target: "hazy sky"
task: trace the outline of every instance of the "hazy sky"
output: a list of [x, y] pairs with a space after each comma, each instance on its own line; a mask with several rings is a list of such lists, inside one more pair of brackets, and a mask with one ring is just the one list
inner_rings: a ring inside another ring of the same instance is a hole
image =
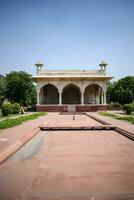
[[118, 79], [127, 75], [134, 75], [134, 0], [0, 0], [0, 74], [6, 74], [13, 70], [16, 71], [24, 70], [31, 74], [35, 74], [35, 69], [34, 64], [39, 60], [45, 64], [45, 69], [99, 69], [98, 64], [103, 60], [107, 61], [109, 65], [106, 70], [117, 79]]

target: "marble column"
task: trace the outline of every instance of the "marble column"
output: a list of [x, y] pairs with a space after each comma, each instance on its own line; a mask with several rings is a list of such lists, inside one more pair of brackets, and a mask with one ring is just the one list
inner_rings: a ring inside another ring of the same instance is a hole
[[100, 104], [99, 99], [99, 94], [97, 94], [96, 99], [96, 104]]
[[103, 92], [101, 92], [101, 104], [103, 104]]
[[59, 105], [62, 105], [62, 94], [60, 90], [59, 95]]
[[106, 104], [106, 92], [104, 92], [104, 102], [102, 103]]
[[83, 106], [84, 102], [84, 92], [81, 92], [81, 103]]

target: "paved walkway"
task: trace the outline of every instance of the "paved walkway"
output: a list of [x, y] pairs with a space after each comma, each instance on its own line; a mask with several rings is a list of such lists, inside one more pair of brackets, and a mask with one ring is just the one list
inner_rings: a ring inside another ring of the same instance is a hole
[[85, 115], [81, 115], [77, 114], [73, 115], [69, 114], [71, 115], [60, 115], [53, 120], [47, 124], [50, 127], [72, 127], [87, 126], [97, 126], [101, 125], [100, 123], [92, 119]]
[[55, 118], [58, 114], [59, 113], [48, 113], [47, 115], [39, 117], [39, 118], [34, 120], [30, 120], [18, 126], [16, 126], [12, 128], [0, 130], [0, 161], [12, 151], [15, 151], [15, 149], [19, 148], [20, 145], [24, 145], [22, 144], [24, 143], [38, 132], [39, 132], [39, 125], [43, 123], [47, 125], [47, 123], [48, 123]]
[[[95, 126], [100, 125], [100, 123], [84, 115], [76, 115], [74, 121], [72, 115], [59, 115], [59, 113], [48, 113], [48, 115], [40, 117], [38, 119], [29, 121], [13, 128], [2, 130], [0, 132], [0, 157], [3, 152], [7, 154], [18, 146], [23, 145], [29, 137], [31, 140], [8, 160], [0, 166], [0, 200], [71, 200], [113, 200], [117, 199], [134, 200], [134, 142], [114, 131], [58, 131], [45, 131], [39, 132], [38, 126], [43, 123], [47, 126], [77, 126], [90, 125]], [[109, 117], [104, 117], [96, 113], [88, 113], [113, 125], [134, 133], [134, 126], [127, 122], [113, 119]], [[34, 135], [36, 136], [31, 139]]]
[[3, 149], [11, 144], [12, 144], [17, 140], [23, 137], [29, 133], [37, 128], [38, 128], [39, 125], [43, 123], [47, 125], [50, 121], [54, 119], [58, 114], [59, 113], [48, 113], [47, 115], [43, 116], [40, 117], [34, 120], [30, 120], [18, 126], [17, 126], [7, 129], [0, 130], [0, 151], [3, 150]]
[[[39, 125], [43, 124], [47, 126], [64, 126], [68, 127], [73, 126], [71, 127], [78, 126], [95, 126], [100, 125], [100, 123], [84, 115], [75, 115], [75, 119], [73, 121], [73, 115], [59, 115], [59, 113], [48, 113], [48, 115], [37, 118], [39, 119], [28, 121], [18, 126], [8, 129], [0, 130], [0, 163], [1, 163], [5, 160], [13, 153], [21, 147], [30, 139], [39, 132]], [[91, 115], [101, 119], [113, 125], [121, 128], [134, 134], [134, 125], [131, 124], [127, 122], [113, 119], [109, 117], [105, 117], [100, 115], [96, 113], [88, 113]]]
[[43, 131], [38, 134], [11, 158], [0, 167], [0, 199], [5, 200], [78, 200], [134, 200], [134, 142], [119, 134], [113, 131], [47, 131]]
[[96, 112], [89, 112], [88, 114], [100, 119], [114, 126], [118, 127], [134, 134], [134, 125], [128, 122], [121, 120], [117, 120], [110, 117], [108, 117], [100, 115]]
[[[88, 117], [81, 115], [76, 115], [74, 121], [72, 115], [57, 115], [60, 113], [49, 113], [45, 116], [39, 117], [39, 118], [35, 120], [31, 120], [24, 123], [18, 126], [12, 128], [0, 130], [0, 151], [12, 144], [19, 139], [26, 136], [26, 135], [32, 131], [36, 130], [38, 126], [42, 124], [52, 126], [89, 126], [96, 125], [100, 125], [100, 123], [91, 119], [88, 118]], [[123, 121], [119, 120], [111, 119], [113, 118], [109, 117], [102, 116], [94, 112], [90, 113], [87, 114], [89, 114], [105, 121], [111, 124], [111, 125], [119, 127], [127, 131], [129, 131], [133, 133], [134, 135], [134, 125], [133, 125], [128, 122]], [[52, 119], [56, 118], [55, 119], [55, 120]]]

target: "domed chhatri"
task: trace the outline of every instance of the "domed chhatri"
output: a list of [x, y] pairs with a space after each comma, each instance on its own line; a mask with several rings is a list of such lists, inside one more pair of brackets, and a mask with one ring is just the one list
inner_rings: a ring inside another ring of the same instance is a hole
[[44, 65], [44, 64], [38, 61], [35, 65], [37, 68], [37, 72], [42, 70], [42, 68]]
[[102, 61], [99, 65], [101, 68], [101, 70], [106, 70], [106, 66], [109, 64], [104, 61]]

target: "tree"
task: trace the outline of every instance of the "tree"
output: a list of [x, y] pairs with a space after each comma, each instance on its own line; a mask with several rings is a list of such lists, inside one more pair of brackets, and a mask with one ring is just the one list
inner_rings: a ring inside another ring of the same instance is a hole
[[119, 80], [114, 84], [113, 83], [112, 87], [108, 88], [108, 92], [110, 93], [110, 102], [119, 103], [123, 105], [129, 103], [131, 103], [134, 99], [134, 76], [129, 76], [125, 77]]
[[5, 78], [6, 77], [0, 76], [0, 106], [1, 106], [6, 97], [6, 82]]
[[106, 95], [107, 99], [107, 103], [111, 103], [112, 99], [112, 92], [116, 84], [116, 82], [113, 82], [113, 83], [109, 81], [107, 85], [107, 94]]
[[32, 105], [37, 103], [37, 97], [36, 88], [34, 84], [31, 91], [27, 96], [26, 101], [27, 106], [28, 105]]
[[36, 95], [35, 87], [31, 78], [31, 75], [23, 71], [18, 72], [14, 71], [12, 71], [12, 72], [6, 75], [6, 96], [10, 102], [15, 103], [13, 102], [17, 102], [19, 103], [23, 106], [26, 106], [31, 105], [36, 102], [35, 94]]

